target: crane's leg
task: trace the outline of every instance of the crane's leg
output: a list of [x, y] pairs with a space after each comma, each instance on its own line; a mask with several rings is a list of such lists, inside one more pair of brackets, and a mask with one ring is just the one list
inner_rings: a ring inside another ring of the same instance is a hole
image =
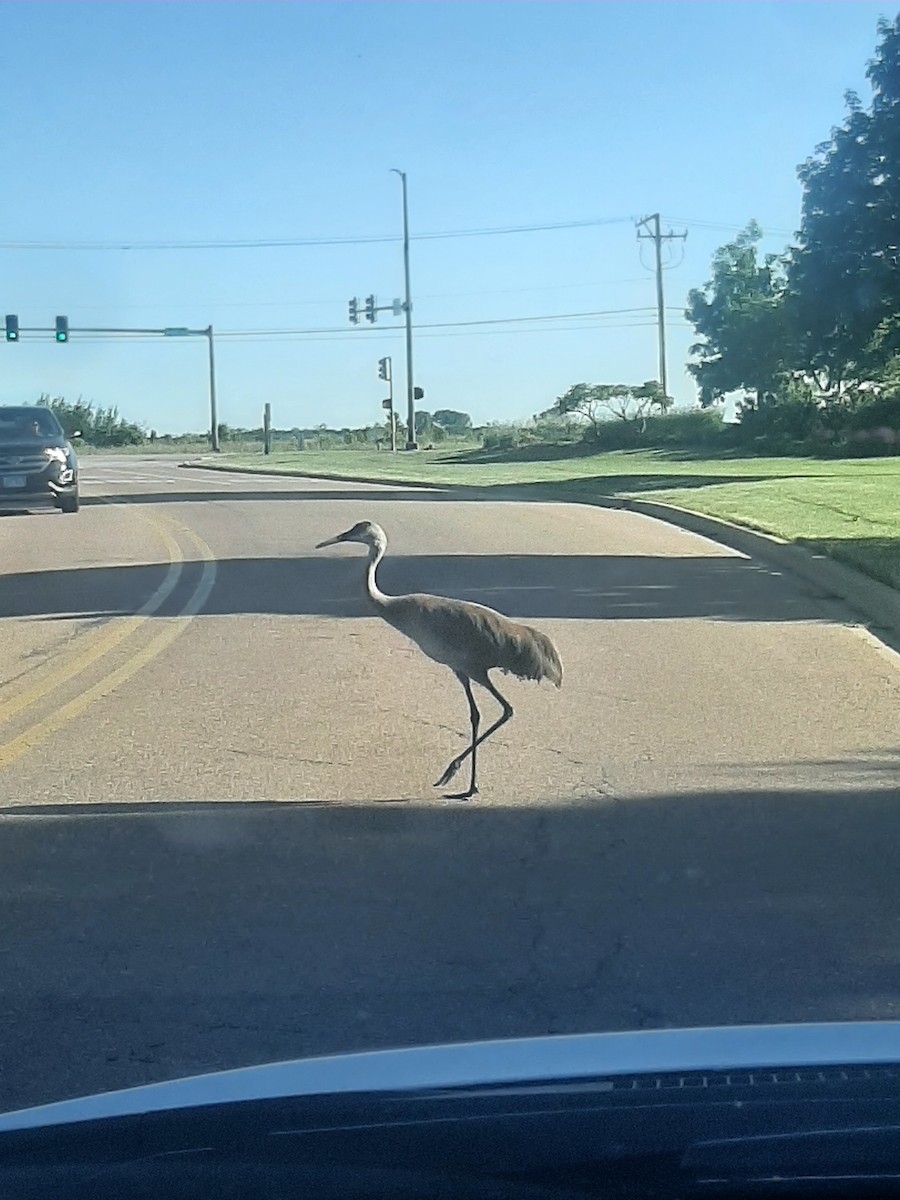
[[[450, 795], [446, 799], [467, 800], [478, 793], [476, 781], [476, 756], [477, 738], [480, 721], [480, 713], [477, 707], [468, 677], [461, 673], [457, 672], [457, 677], [464, 688], [469, 705], [472, 742], [467, 753], [471, 753], [472, 759], [470, 782], [468, 792]], [[443, 782], [448, 782], [454, 772], [450, 775], [442, 778]], [[443, 786], [442, 781], [434, 786]]]
[[[473, 760], [473, 785], [474, 783], [474, 759], [478, 746], [484, 742], [514, 715], [514, 710], [507, 700], [499, 692], [486, 674], [476, 681], [483, 685], [495, 697], [502, 706], [503, 711], [499, 719], [482, 734], [476, 738], [473, 731], [473, 740], [471, 746], [451, 761], [444, 773], [436, 783], [435, 787], [443, 787], [454, 777], [460, 766], [471, 753]], [[466, 691], [470, 694], [470, 684]], [[470, 700], [473, 705], [475, 700]]]

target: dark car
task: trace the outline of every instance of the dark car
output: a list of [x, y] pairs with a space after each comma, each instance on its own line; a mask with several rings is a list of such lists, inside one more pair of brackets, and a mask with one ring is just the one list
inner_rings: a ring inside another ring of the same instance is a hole
[[53, 412], [43, 406], [0, 406], [0, 512], [56, 507], [65, 513], [76, 513], [79, 507], [78, 466], [75, 452]]
[[0, 1115], [0, 1189], [5, 1200], [142, 1200], [154, 1196], [172, 1200], [275, 1200], [308, 1196], [326, 1200], [777, 1200], [898, 1196], [900, 1161], [898, 1129], [900, 1024], [885, 1021], [633, 1031], [431, 1046], [272, 1063], [130, 1088]]

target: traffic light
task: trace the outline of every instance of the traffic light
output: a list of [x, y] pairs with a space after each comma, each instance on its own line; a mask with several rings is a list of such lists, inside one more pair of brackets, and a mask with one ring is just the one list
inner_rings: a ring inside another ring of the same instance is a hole
[[378, 360], [378, 377], [381, 379], [386, 381], [390, 379], [390, 357], [385, 357]]
[[370, 295], [366, 298], [365, 311], [366, 319], [370, 322], [375, 323], [377, 314], [376, 311], [376, 298], [374, 295]]
[[349, 302], [349, 320], [351, 324], [359, 324], [359, 300], [356, 298], [352, 298]]
[[414, 387], [413, 392], [413, 396], [415, 400], [420, 400], [424, 398], [425, 393], [423, 387]]
[[17, 342], [19, 339], [19, 329], [18, 316], [11, 314], [7, 314], [5, 318], [6, 338], [7, 342]]
[[55, 323], [56, 329], [55, 336], [57, 343], [66, 343], [69, 339], [68, 319], [64, 316], [56, 316]]

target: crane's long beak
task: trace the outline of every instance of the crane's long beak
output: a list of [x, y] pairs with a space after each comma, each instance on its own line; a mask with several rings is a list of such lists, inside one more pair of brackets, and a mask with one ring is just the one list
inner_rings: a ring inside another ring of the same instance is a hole
[[343, 542], [345, 539], [345, 534], [340, 534], [323, 541], [317, 544], [315, 548], [319, 549]]

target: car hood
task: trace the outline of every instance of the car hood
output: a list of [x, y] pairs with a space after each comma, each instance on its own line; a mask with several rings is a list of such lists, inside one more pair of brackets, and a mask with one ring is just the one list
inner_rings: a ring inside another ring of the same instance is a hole
[[5, 436], [0, 432], [0, 454], [23, 454], [39, 452], [46, 448], [54, 447], [71, 450], [71, 445], [66, 438], [53, 435], [44, 436], [37, 438], [25, 438]]
[[900, 1062], [900, 1021], [730, 1026], [545, 1037], [426, 1046], [406, 1049], [299, 1059], [195, 1076], [0, 1114], [0, 1133], [52, 1125], [257, 1100], [367, 1092], [415, 1092], [424, 1090], [581, 1079], [653, 1073], [820, 1067]]

